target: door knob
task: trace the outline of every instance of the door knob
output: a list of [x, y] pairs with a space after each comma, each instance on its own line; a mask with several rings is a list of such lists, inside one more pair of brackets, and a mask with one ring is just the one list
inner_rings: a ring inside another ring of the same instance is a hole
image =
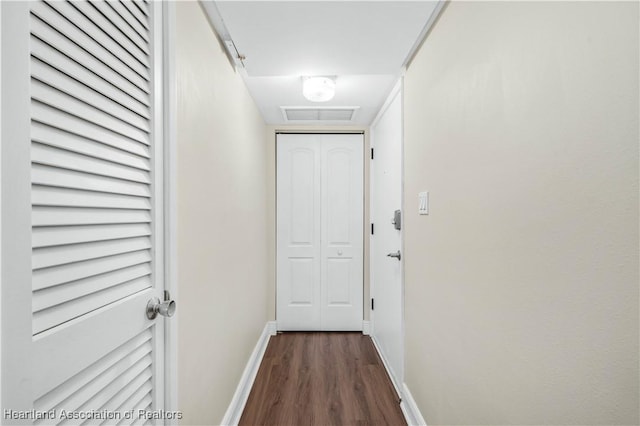
[[396, 253], [390, 253], [386, 256], [396, 258], [400, 261], [401, 259], [401, 253], [399, 249]]
[[176, 308], [176, 304], [174, 300], [166, 300], [162, 302], [157, 297], [153, 297], [148, 303], [146, 309], [146, 314], [148, 319], [152, 320], [156, 318], [158, 314], [166, 317], [170, 317], [174, 315]]

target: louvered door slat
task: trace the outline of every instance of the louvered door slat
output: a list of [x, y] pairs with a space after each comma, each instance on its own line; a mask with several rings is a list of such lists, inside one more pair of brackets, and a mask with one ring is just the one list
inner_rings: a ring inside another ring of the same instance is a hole
[[34, 79], [31, 86], [32, 94], [33, 99], [96, 125], [112, 131], [133, 141], [149, 145], [149, 136], [147, 132], [139, 129], [111, 115], [107, 114], [93, 106], [87, 104], [76, 98]]
[[[120, 407], [119, 410], [125, 411], [132, 410], [135, 412], [146, 407], [151, 403], [151, 395], [148, 393], [142, 397], [139, 401], [136, 402], [133, 396], [130, 401]], [[133, 425], [136, 420], [135, 416], [134, 419], [123, 419], [118, 422], [117, 425]]]
[[32, 182], [35, 184], [92, 191], [129, 195], [144, 197], [150, 197], [151, 192], [148, 184], [141, 184], [141, 183], [106, 177], [64, 169], [55, 168], [34, 163], [32, 177]]
[[[94, 22], [82, 13], [81, 14], [79, 5], [86, 4], [82, 1], [66, 2], [45, 0], [49, 5], [61, 14], [65, 15], [69, 21], [96, 43], [145, 80], [150, 81], [148, 58], [139, 52], [135, 53], [128, 51], [126, 47], [119, 44], [113, 31], [107, 32], [110, 28], [106, 28], [105, 22]], [[142, 58], [136, 58], [136, 54], [142, 56]]]
[[150, 158], [150, 152], [149, 147], [144, 144], [125, 138], [109, 129], [94, 124], [87, 121], [81, 120], [77, 117], [42, 103], [36, 100], [32, 100], [31, 108], [32, 114], [32, 121], [44, 124], [91, 140], [96, 141], [145, 158]]
[[31, 55], [86, 84], [144, 116], [148, 118], [149, 94], [143, 91], [127, 79], [92, 56], [88, 55], [78, 46], [36, 18], [34, 18], [31, 41]]
[[34, 249], [32, 258], [34, 269], [44, 268], [93, 259], [110, 256], [116, 254], [132, 252], [150, 248], [151, 244], [149, 237], [137, 237], [118, 240], [87, 243], [58, 246]]
[[[133, 426], [151, 425], [152, 424], [153, 424], [151, 419], [147, 420], [144, 418], [140, 418], [132, 423]], [[149, 408], [151, 404], [150, 402], [144, 409], [147, 410], [151, 409]]]
[[[78, 1], [71, 4], [97, 26], [107, 32], [112, 39], [145, 67], [150, 69], [148, 44], [138, 34], [134, 32], [126, 25], [117, 25], [110, 19], [109, 19], [93, 5], [86, 1]], [[133, 33], [136, 41], [141, 41], [140, 45], [134, 41], [131, 36]]]
[[109, 162], [119, 164], [141, 170], [146, 171], [150, 170], [149, 160], [147, 158], [131, 155], [118, 149], [82, 137], [77, 135], [44, 125], [35, 121], [32, 125], [32, 141], [37, 142], [41, 144], [63, 149], [67, 151], [99, 159], [108, 159]]
[[121, 18], [111, 7], [102, 2], [78, 2], [74, 4], [79, 10], [93, 21], [104, 27], [110, 29], [109, 33], [120, 44], [149, 67], [148, 55], [150, 54], [149, 43], [131, 28], [128, 23]]
[[78, 298], [69, 300], [63, 303], [39, 311], [33, 312], [33, 326], [34, 334], [42, 332], [91, 312], [97, 309], [122, 299], [130, 295], [151, 287], [151, 281], [149, 277], [142, 277], [110, 287], [101, 290]]
[[142, 13], [146, 15], [144, 16], [149, 16], [149, 12], [148, 3], [142, 0], [133, 0], [132, 3], [141, 10]]
[[[149, 367], [152, 360], [149, 355], [132, 366], [119, 377], [109, 383], [99, 382], [96, 387], [102, 386], [94, 397], [87, 401], [75, 410], [82, 411], [96, 411], [100, 409], [100, 404], [103, 404], [113, 397], [122, 392], [130, 392], [129, 387], [134, 384], [139, 387], [143, 384], [150, 381], [151, 375], [151, 370]], [[79, 419], [78, 421], [69, 422], [70, 425], [77, 424], [82, 424], [83, 421]], [[127, 383], [123, 389], [123, 383]]]
[[93, 209], [71, 208], [43, 207], [34, 206], [32, 214], [32, 222], [34, 227], [43, 226], [77, 225], [94, 224], [125, 223], [148, 223], [152, 220], [149, 211], [139, 210]]
[[39, 81], [64, 93], [75, 97], [79, 100], [97, 109], [121, 120], [147, 133], [150, 129], [148, 120], [90, 87], [63, 73], [34, 56], [31, 63], [32, 76]]
[[[152, 349], [150, 341], [152, 337], [150, 330], [145, 330], [144, 332], [136, 336], [92, 365], [91, 367], [84, 370], [73, 378], [57, 388], [55, 392], [49, 392], [38, 399], [33, 407], [39, 411], [48, 411], [54, 409], [60, 409], [62, 403], [75, 395], [78, 395], [78, 391], [89, 385], [102, 375], [106, 375], [112, 378], [118, 377], [129, 368], [150, 353]], [[83, 402], [81, 401], [71, 405], [79, 405]]]
[[148, 31], [149, 28], [147, 16], [138, 8], [137, 8], [133, 2], [121, 2], [129, 11], [144, 28]]
[[113, 8], [115, 12], [119, 14], [141, 37], [147, 41], [149, 40], [148, 29], [143, 26], [120, 1], [113, 1], [106, 3]]
[[139, 264], [134, 266], [117, 270], [75, 281], [40, 290], [34, 291], [33, 304], [33, 312], [38, 312], [51, 307], [65, 303], [67, 301], [77, 299], [84, 296], [137, 279], [151, 274], [151, 270], [148, 264]]
[[89, 207], [96, 208], [117, 209], [150, 210], [150, 200], [147, 198], [115, 194], [78, 190], [74, 189], [50, 187], [49, 186], [33, 185], [32, 192], [32, 205], [37, 206], [78, 207]]
[[130, 379], [129, 383], [115, 395], [107, 394], [103, 395], [99, 395], [95, 402], [94, 409], [114, 411], [120, 411], [127, 402], [131, 400], [137, 402], [150, 392], [152, 389], [150, 370], [144, 364], [144, 359], [142, 364], [131, 370], [132, 374], [137, 372], [137, 375]]
[[[127, 404], [122, 406], [121, 410], [125, 411], [130, 408], [133, 412], [138, 413], [138, 411], [147, 408], [151, 402], [152, 398], [150, 392], [145, 393], [137, 393], [136, 395], [132, 396], [131, 400], [134, 401], [139, 398], [139, 402], [132, 404]], [[122, 419], [117, 425], [133, 425], [138, 421], [136, 417], [132, 419]], [[142, 395], [141, 399], [140, 395]]]
[[91, 277], [131, 266], [149, 263], [152, 258], [148, 250], [142, 250], [136, 252], [124, 253], [112, 256], [99, 258], [77, 263], [37, 270], [33, 272], [33, 289], [34, 291], [82, 279], [87, 277]]
[[[64, 2], [53, 2], [50, 4], [39, 2], [34, 4], [32, 12], [38, 19], [34, 19], [34, 25], [41, 23], [48, 26], [69, 40], [72, 41], [88, 54], [99, 60], [135, 85], [145, 93], [149, 93], [148, 82], [148, 71], [146, 78], [123, 61], [98, 42], [86, 34], [73, 24], [61, 16], [56, 7], [63, 8]], [[139, 68], [144, 68], [141, 64]]]
[[121, 165], [111, 162], [51, 147], [37, 143], [33, 143], [32, 148], [32, 161], [37, 164], [80, 172], [103, 176], [140, 183], [148, 184], [152, 181], [149, 172]]
[[144, 236], [151, 236], [151, 226], [147, 223], [135, 223], [132, 224], [82, 225], [50, 227], [39, 227], [33, 229], [32, 240], [32, 245], [34, 249], [43, 247], [65, 245], [80, 243], [112, 240]]

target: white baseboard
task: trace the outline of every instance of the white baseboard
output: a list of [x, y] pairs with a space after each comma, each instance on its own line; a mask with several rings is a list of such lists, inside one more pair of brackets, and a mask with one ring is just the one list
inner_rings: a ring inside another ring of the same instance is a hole
[[237, 425], [244, 410], [245, 405], [254, 382], [268, 343], [271, 335], [276, 335], [276, 325], [275, 321], [271, 321], [266, 324], [260, 337], [248, 361], [230, 404], [222, 420], [221, 425], [228, 426], [233, 426]]
[[405, 383], [403, 383], [403, 397], [401, 403], [401, 409], [409, 426], [426, 426], [426, 423], [409, 389]]
[[392, 373], [385, 355], [380, 346], [375, 336], [376, 335], [371, 335], [371, 339], [379, 356], [388, 375], [397, 394], [402, 401], [403, 397], [403, 390], [400, 385], [401, 384]]
[[362, 334], [365, 335], [370, 335], [370, 321], [363, 321], [362, 328]]
[[267, 325], [269, 329], [269, 333], [272, 337], [273, 336], [277, 335], [277, 322], [275, 321], [269, 321], [267, 324]]

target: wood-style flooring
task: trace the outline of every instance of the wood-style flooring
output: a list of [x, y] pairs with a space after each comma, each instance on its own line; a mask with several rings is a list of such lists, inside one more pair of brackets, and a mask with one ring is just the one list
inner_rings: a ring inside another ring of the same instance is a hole
[[263, 425], [270, 426], [381, 425], [406, 425], [399, 403], [399, 399], [369, 336], [354, 332], [290, 332], [271, 337], [239, 424], [251, 426]]

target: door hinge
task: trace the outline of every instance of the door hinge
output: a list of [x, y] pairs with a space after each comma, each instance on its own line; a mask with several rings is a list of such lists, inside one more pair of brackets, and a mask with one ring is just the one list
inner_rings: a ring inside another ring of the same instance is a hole
[[374, 235], [374, 223], [371, 223], [371, 235]]
[[373, 312], [374, 308], [374, 298], [372, 298], [371, 301], [371, 309]]
[[374, 157], [374, 148], [371, 148], [371, 158], [373, 161]]

